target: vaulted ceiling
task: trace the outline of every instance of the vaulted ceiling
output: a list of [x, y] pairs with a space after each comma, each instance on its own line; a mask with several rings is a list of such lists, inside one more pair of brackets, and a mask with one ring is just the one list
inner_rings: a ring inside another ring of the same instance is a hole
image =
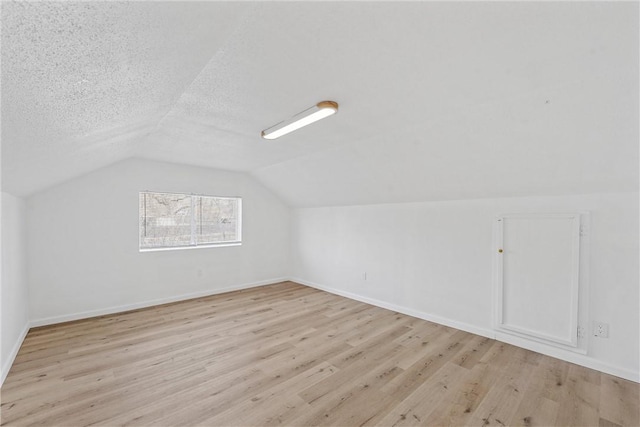
[[[24, 197], [60, 182], [129, 157], [137, 157], [249, 172], [293, 206], [304, 206], [624, 191], [638, 190], [638, 3], [362, 2], [2, 2], [2, 189]], [[271, 142], [260, 138], [260, 131], [326, 98], [339, 102], [338, 115]]]

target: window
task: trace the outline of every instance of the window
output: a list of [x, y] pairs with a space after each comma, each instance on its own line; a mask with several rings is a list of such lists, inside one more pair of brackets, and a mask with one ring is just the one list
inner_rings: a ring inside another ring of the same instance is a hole
[[241, 244], [241, 198], [233, 197], [217, 197], [185, 194], [142, 192], [139, 195], [139, 239], [141, 251], [174, 248], [182, 248], [237, 244]]

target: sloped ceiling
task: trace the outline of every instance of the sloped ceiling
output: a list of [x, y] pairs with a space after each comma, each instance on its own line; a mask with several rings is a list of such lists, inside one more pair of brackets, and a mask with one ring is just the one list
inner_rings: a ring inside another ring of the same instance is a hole
[[[2, 184], [4, 190], [23, 196], [130, 156], [249, 172], [293, 206], [310, 206], [638, 190], [638, 3], [321, 2], [317, 3], [177, 2], [21, 2], [2, 4]], [[326, 98], [340, 102], [340, 114], [274, 141], [261, 140], [260, 131]]]

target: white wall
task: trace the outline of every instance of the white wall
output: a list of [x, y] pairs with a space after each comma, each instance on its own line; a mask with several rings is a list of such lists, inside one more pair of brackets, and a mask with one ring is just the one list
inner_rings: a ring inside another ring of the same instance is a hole
[[26, 244], [26, 231], [25, 227], [26, 209], [24, 200], [3, 192], [2, 197], [2, 279], [0, 292], [1, 308], [1, 321], [0, 364], [1, 368], [0, 377], [0, 385], [4, 380], [28, 330], [29, 325]]
[[591, 211], [589, 270], [590, 279], [588, 332], [594, 319], [610, 323], [610, 339], [589, 338], [586, 356], [507, 336], [497, 335], [501, 339], [624, 377], [639, 381], [639, 302], [638, 193], [628, 193], [557, 197], [515, 198], [299, 209], [293, 210], [292, 251], [292, 267], [294, 280], [367, 301], [376, 303], [488, 336], [497, 336], [492, 329], [493, 252], [493, 218], [499, 214]]
[[[289, 209], [267, 190], [246, 174], [135, 159], [130, 159], [70, 181], [28, 198], [28, 248], [31, 321], [38, 325], [122, 310], [185, 297], [209, 294], [229, 289], [273, 282], [286, 277], [289, 263]], [[138, 249], [138, 193], [143, 190], [194, 193], [225, 196], [241, 196], [243, 200], [243, 242], [242, 246], [178, 250], [140, 253]]]

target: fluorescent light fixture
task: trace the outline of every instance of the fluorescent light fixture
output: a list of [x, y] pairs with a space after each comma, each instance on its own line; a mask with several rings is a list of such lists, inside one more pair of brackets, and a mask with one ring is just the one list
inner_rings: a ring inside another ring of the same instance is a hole
[[323, 101], [310, 108], [297, 114], [290, 119], [279, 123], [267, 129], [263, 130], [261, 134], [263, 138], [272, 140], [329, 116], [330, 116], [338, 112], [338, 104], [333, 101]]

